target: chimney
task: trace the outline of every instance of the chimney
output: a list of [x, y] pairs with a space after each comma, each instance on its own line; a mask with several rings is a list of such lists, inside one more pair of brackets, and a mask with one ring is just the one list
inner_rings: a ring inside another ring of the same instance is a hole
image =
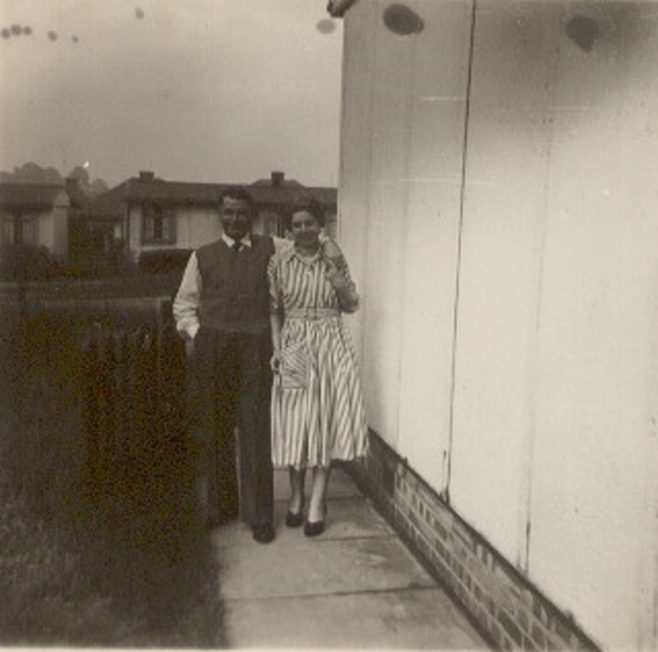
[[271, 171], [271, 185], [276, 188], [282, 186], [284, 178], [284, 172], [280, 171]]
[[153, 181], [154, 179], [154, 172], [150, 171], [140, 171], [139, 174], [139, 180], [142, 181], [146, 182]]

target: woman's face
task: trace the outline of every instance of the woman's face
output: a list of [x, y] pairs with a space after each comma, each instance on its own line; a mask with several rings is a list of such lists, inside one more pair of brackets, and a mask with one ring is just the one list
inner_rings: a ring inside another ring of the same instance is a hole
[[318, 244], [321, 226], [313, 215], [307, 211], [298, 211], [293, 214], [291, 220], [291, 234], [296, 244], [305, 247], [311, 247]]

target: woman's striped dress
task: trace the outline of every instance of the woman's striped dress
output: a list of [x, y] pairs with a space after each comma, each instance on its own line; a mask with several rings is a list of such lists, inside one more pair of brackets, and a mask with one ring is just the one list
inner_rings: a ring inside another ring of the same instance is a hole
[[[293, 247], [272, 257], [268, 271], [272, 311], [282, 313], [284, 320], [281, 336], [281, 358], [280, 373], [275, 374], [272, 393], [272, 455], [274, 468], [328, 466], [333, 459], [348, 460], [364, 456], [367, 450], [367, 426], [363, 404], [361, 386], [351, 341], [341, 319], [339, 301], [336, 292], [325, 276], [326, 264], [321, 250], [311, 258], [303, 257]], [[349, 282], [352, 305], [346, 308], [354, 310], [358, 301], [346, 262], [342, 257], [337, 264]]]

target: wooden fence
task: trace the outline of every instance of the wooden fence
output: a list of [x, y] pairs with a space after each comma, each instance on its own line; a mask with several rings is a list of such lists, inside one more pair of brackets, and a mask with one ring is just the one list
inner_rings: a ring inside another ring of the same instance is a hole
[[[139, 491], [143, 495], [149, 494], [178, 465], [184, 467], [185, 356], [184, 347], [176, 334], [171, 313], [172, 298], [178, 279], [165, 280], [161, 279], [147, 287], [126, 287], [125, 283], [79, 283], [65, 287], [40, 284], [35, 287], [11, 288], [6, 285], [0, 289], [0, 310], [14, 308], [13, 324], [24, 334], [20, 338], [26, 359], [37, 350], [56, 357], [60, 346], [75, 346], [75, 355], [65, 357], [77, 367], [73, 372], [80, 375], [75, 389], [80, 393], [81, 417], [87, 485], [95, 497], [122, 491]], [[40, 347], [33, 346], [38, 339]]]

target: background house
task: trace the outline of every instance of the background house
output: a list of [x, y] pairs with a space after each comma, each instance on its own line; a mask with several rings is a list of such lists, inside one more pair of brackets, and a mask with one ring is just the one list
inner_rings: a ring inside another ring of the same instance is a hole
[[658, 26], [655, 9], [646, 3], [409, 0], [405, 6], [385, 0], [335, 0], [329, 10], [344, 17], [344, 60], [339, 213], [351, 219], [339, 224], [339, 234], [364, 300], [352, 325], [361, 356], [369, 418], [374, 432], [367, 479], [375, 494], [493, 641], [501, 647], [565, 647], [598, 645], [609, 648], [656, 649], [658, 613], [658, 397], [657, 312], [658, 192], [654, 167], [658, 157]]
[[[136, 260], [146, 252], [158, 250], [188, 251], [219, 238], [219, 198], [225, 190], [239, 184], [217, 183], [198, 183], [167, 181], [156, 177], [152, 171], [141, 171], [139, 176], [129, 179], [95, 199], [90, 206], [87, 219], [112, 224], [115, 235], [123, 239], [131, 256]], [[310, 194], [318, 199], [327, 213], [330, 230], [335, 223], [336, 207], [336, 189], [320, 187], [306, 187], [294, 180], [286, 180], [282, 172], [273, 172], [270, 179], [259, 180], [246, 187], [255, 199], [257, 210], [254, 231], [258, 233], [284, 236], [283, 214], [286, 208], [294, 198], [302, 194]]]
[[56, 258], [62, 260], [68, 256], [68, 215], [70, 204], [70, 199], [64, 187], [60, 185], [19, 183], [0, 183], [0, 211], [1, 241], [4, 246], [25, 246], [44, 247]]
[[336, 230], [336, 189], [328, 187], [307, 187], [295, 180], [285, 179], [284, 172], [274, 171], [269, 179], [260, 179], [248, 186], [248, 190], [256, 202], [258, 214], [255, 226], [257, 232], [284, 237], [285, 232], [284, 223], [284, 216], [287, 210], [297, 198], [304, 195], [314, 197], [324, 209], [326, 220], [325, 230], [330, 236], [335, 236]]

